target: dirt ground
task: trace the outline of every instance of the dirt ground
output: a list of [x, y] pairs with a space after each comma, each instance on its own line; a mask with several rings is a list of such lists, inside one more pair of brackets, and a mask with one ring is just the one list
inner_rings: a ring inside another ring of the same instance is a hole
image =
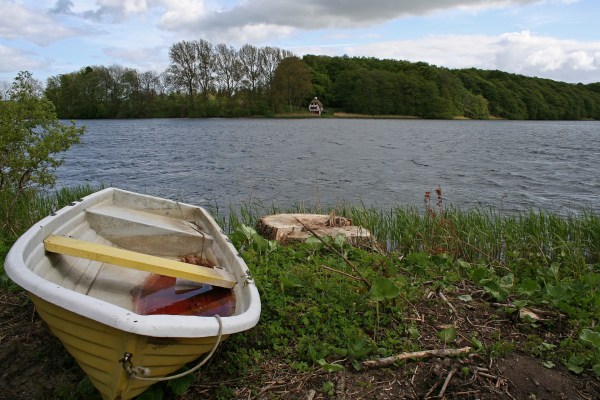
[[[351, 367], [342, 372], [328, 373], [321, 371], [300, 373], [288, 367], [282, 362], [271, 360], [252, 375], [234, 378], [208, 374], [199, 374], [195, 382], [180, 399], [212, 399], [223, 398], [218, 389], [224, 387], [238, 399], [523, 399], [527, 400], [578, 399], [585, 400], [600, 399], [600, 380], [586, 371], [579, 375], [568, 372], [551, 351], [542, 352], [540, 359], [530, 354], [542, 343], [558, 345], [561, 340], [572, 334], [561, 315], [549, 310], [532, 310], [544, 320], [534, 324], [507, 312], [505, 307], [491, 303], [477, 287], [464, 283], [456, 292], [443, 294], [431, 292], [418, 304], [414, 304], [410, 316], [420, 335], [418, 340], [421, 349], [437, 349], [445, 347], [436, 334], [440, 329], [451, 325], [456, 328], [457, 338], [451, 347], [460, 348], [473, 344], [471, 338], [475, 335], [492, 356], [485, 356], [472, 352], [459, 357], [432, 357], [402, 361], [386, 367], [365, 368], [357, 372]], [[74, 399], [73, 394], [84, 376], [76, 364], [52, 335], [34, 311], [33, 307], [22, 292], [4, 292], [0, 294], [0, 399], [28, 400], [33, 399]], [[466, 294], [472, 295], [472, 301], [466, 302], [457, 297]], [[555, 367], [547, 368], [541, 364], [545, 361], [554, 361]]]

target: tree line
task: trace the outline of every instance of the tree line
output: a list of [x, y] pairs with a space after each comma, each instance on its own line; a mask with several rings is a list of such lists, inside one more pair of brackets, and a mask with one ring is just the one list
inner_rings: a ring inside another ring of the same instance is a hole
[[204, 40], [176, 42], [169, 49], [170, 67], [159, 73], [151, 71], [143, 72], [120, 66], [89, 66], [77, 71], [48, 78], [44, 95], [53, 102], [60, 118], [227, 117], [269, 115], [276, 113], [306, 111], [309, 101], [317, 95], [328, 111], [341, 111], [360, 114], [393, 115], [446, 119], [460, 117], [479, 119], [491, 118], [555, 120], [600, 119], [600, 84], [573, 84], [497, 71], [470, 69], [450, 69], [419, 62], [362, 57], [306, 55], [301, 59], [288, 51], [273, 47], [260, 48], [247, 44], [238, 49], [224, 44], [214, 45]]
[[309, 55], [302, 58], [312, 71], [315, 91], [326, 106], [354, 113], [410, 115], [425, 118], [445, 118], [462, 117], [483, 119], [491, 118], [554, 120], [600, 119], [600, 83], [588, 84], [572, 84], [539, 78], [528, 77], [495, 70], [464, 69], [452, 70], [424, 63], [359, 57], [334, 57]]
[[282, 60], [294, 56], [289, 51], [273, 47], [260, 48], [247, 44], [238, 49], [222, 44], [214, 45], [204, 40], [192, 41], [183, 41], [173, 44], [169, 50], [170, 66], [163, 72], [148, 71], [144, 72], [118, 65], [107, 66], [88, 66], [77, 71], [48, 78], [44, 95], [56, 105], [57, 114], [62, 118], [122, 118], [240, 116], [272, 113], [276, 111], [273, 91], [276, 68]]

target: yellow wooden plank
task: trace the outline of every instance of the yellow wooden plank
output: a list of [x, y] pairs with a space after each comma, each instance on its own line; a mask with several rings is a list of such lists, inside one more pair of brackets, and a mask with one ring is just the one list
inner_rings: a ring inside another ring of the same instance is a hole
[[211, 269], [173, 260], [136, 252], [65, 237], [61, 236], [49, 235], [44, 241], [46, 251], [78, 257], [91, 260], [173, 277], [180, 278], [221, 287], [232, 288], [236, 283], [234, 276], [229, 272], [216, 269]]

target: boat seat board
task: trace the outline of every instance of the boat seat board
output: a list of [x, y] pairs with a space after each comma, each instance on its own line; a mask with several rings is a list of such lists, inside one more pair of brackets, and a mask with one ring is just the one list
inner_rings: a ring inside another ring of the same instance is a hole
[[66, 237], [54, 235], [50, 235], [44, 241], [46, 251], [61, 254], [72, 256], [119, 266], [158, 274], [212, 285], [231, 289], [236, 283], [235, 277], [230, 273], [224, 270], [208, 268], [151, 255]]
[[[100, 216], [117, 220], [128, 221], [140, 225], [150, 225], [154, 227], [176, 232], [183, 234], [190, 234], [196, 236], [199, 234], [198, 228], [192, 225], [192, 223], [180, 218], [174, 218], [169, 216], [151, 213], [145, 211], [111, 205], [102, 205], [85, 209], [89, 219], [89, 215]], [[206, 232], [202, 234], [208, 235]]]

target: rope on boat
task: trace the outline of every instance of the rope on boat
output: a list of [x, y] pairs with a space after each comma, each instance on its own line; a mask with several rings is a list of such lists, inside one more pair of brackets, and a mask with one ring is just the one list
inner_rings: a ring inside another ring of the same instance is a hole
[[124, 357], [120, 361], [123, 367], [130, 377], [138, 380], [158, 382], [161, 381], [167, 381], [177, 379], [192, 373], [200, 368], [209, 361], [212, 356], [221, 342], [223, 326], [222, 321], [219, 315], [214, 315], [219, 325], [219, 328], [216, 341], [214, 346], [207, 356], [191, 369], [178, 374], [165, 377], [149, 377], [151, 372], [150, 368], [139, 366], [133, 366], [131, 359], [134, 355], [130, 353], [125, 353]]

